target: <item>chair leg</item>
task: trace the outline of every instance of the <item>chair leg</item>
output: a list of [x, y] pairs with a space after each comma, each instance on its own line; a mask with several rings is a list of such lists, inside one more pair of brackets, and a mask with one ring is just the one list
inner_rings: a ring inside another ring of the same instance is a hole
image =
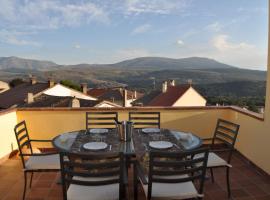
[[27, 183], [27, 172], [24, 172], [24, 189], [23, 196], [23, 200], [25, 200], [26, 191]]
[[30, 182], [29, 187], [30, 189], [32, 185], [32, 181], [34, 173], [34, 172], [31, 172]]
[[133, 164], [133, 172], [134, 176], [133, 179], [133, 183], [134, 187], [133, 185], [134, 191], [133, 190], [134, 193], [134, 200], [137, 200], [138, 198], [138, 185], [137, 172], [135, 164]]
[[211, 178], [213, 184], [215, 181], [214, 177], [213, 168], [210, 168]]
[[228, 198], [231, 198], [231, 194], [230, 181], [230, 169], [231, 168], [227, 167], [226, 172], [227, 186]]

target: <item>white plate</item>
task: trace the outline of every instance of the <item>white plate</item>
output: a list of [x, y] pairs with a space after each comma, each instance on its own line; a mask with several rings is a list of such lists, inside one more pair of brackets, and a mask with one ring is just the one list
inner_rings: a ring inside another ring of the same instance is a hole
[[85, 149], [90, 150], [102, 150], [107, 148], [108, 144], [104, 142], [90, 142], [83, 145], [84, 150]]
[[146, 128], [142, 129], [142, 132], [147, 133], [159, 133], [160, 131], [160, 129], [158, 128]]
[[157, 149], [166, 149], [174, 147], [172, 146], [174, 145], [170, 142], [166, 141], [150, 141], [149, 144], [150, 147]]
[[88, 132], [96, 134], [103, 133], [108, 133], [108, 129], [101, 129], [95, 128], [97, 129], [90, 129], [90, 131]]

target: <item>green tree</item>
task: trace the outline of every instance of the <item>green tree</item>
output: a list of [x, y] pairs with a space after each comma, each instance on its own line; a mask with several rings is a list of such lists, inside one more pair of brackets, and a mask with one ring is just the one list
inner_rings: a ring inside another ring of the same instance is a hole
[[16, 79], [12, 79], [9, 83], [9, 86], [12, 87], [12, 88], [17, 86], [25, 82], [20, 78], [14, 78]]
[[69, 80], [62, 80], [59, 82], [63, 85], [76, 90], [81, 91], [82, 91], [81, 86], [80, 85], [73, 82]]

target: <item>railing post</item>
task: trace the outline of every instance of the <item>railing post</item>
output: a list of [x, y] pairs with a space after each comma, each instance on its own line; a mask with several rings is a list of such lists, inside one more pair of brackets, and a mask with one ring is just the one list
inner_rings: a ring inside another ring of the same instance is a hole
[[268, 124], [270, 124], [270, 13], [270, 0], [268, 2], [268, 45], [267, 68], [267, 74], [266, 91], [265, 108], [265, 122]]

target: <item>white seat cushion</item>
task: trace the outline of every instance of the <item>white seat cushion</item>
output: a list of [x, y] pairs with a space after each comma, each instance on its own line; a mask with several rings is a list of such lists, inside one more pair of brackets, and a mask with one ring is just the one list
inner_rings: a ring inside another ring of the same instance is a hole
[[58, 154], [52, 154], [54, 155], [38, 156], [30, 156], [25, 165], [26, 169], [60, 169], [60, 159]]
[[[157, 183], [153, 182], [152, 185], [152, 198], [161, 199], [185, 199], [201, 197], [203, 195], [198, 194], [197, 190], [196, 189], [191, 181], [187, 182], [181, 183]], [[143, 185], [143, 188], [146, 195], [147, 197], [148, 191], [148, 185]], [[178, 178], [183, 177], [181, 178], [187, 177], [187, 175], [184, 175], [180, 176], [172, 176], [172, 178]], [[169, 176], [168, 176], [165, 178], [169, 178]]]
[[[208, 158], [207, 167], [211, 167], [226, 166], [230, 166], [227, 162], [216, 154], [212, 152], [210, 152]], [[196, 158], [204, 156], [199, 154], [194, 157]]]
[[[118, 183], [114, 184], [97, 186], [85, 186], [73, 184], [70, 184], [70, 185], [67, 192], [67, 199], [70, 200], [118, 200], [119, 198], [119, 184]], [[90, 178], [78, 177], [74, 176], [73, 179], [90, 181], [105, 180], [107, 179], [105, 178]]]

